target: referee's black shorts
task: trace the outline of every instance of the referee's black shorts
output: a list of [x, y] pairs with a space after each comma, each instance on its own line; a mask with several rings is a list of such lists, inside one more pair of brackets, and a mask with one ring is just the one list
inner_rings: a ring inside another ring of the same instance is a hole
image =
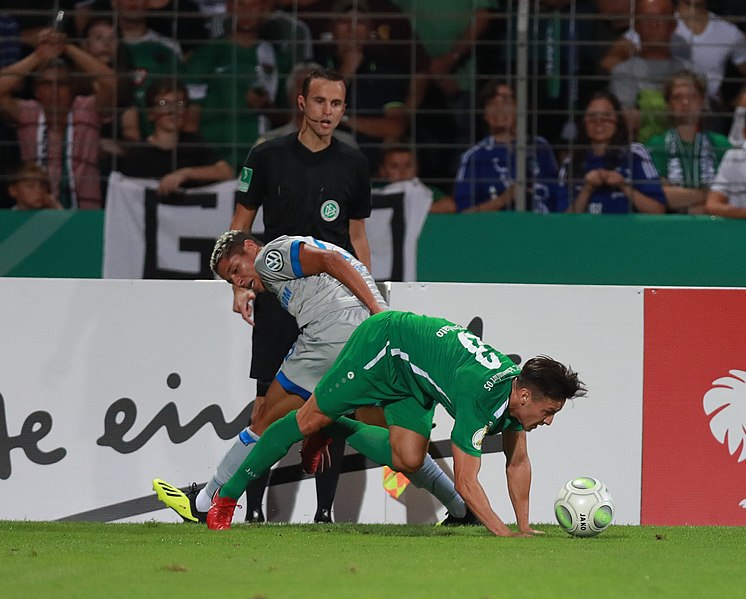
[[268, 292], [258, 293], [254, 303], [254, 319], [255, 323], [252, 336], [252, 355], [250, 371], [250, 377], [257, 380], [257, 395], [264, 396], [281, 365], [283, 360], [299, 335], [299, 331], [294, 317], [281, 307], [279, 301], [274, 294]]

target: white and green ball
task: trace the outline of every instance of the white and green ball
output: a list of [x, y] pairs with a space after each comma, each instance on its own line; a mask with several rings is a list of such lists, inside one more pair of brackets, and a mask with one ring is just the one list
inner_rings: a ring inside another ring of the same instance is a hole
[[579, 477], [569, 481], [560, 489], [554, 504], [554, 510], [557, 521], [563, 530], [572, 535], [580, 537], [591, 537], [599, 534], [609, 527], [614, 517], [615, 508], [613, 500], [606, 485], [598, 479], [590, 477]]

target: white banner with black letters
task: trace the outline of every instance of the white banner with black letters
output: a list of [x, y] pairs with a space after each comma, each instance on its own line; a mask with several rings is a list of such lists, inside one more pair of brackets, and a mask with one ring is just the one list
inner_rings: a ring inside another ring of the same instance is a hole
[[372, 193], [372, 210], [370, 218], [366, 222], [366, 230], [371, 251], [372, 275], [378, 281], [412, 282], [417, 280], [417, 248], [419, 237], [432, 204], [433, 192], [417, 179], [390, 184]]
[[[146, 279], [205, 279], [214, 278], [209, 268], [209, 259], [215, 240], [229, 227], [234, 211], [236, 182], [232, 180], [165, 196], [158, 195], [156, 180], [132, 178], [117, 172], [111, 174], [108, 186], [104, 232], [103, 278]], [[432, 203], [432, 192], [418, 179], [391, 184], [372, 193], [372, 213], [366, 224], [372, 262], [372, 274], [377, 281], [417, 281], [417, 248], [418, 240]], [[263, 215], [260, 207], [252, 232], [257, 235], [263, 233]]]
[[150, 279], [213, 279], [209, 266], [209, 259], [216, 239], [229, 227], [234, 209], [235, 179], [166, 196], [157, 194], [157, 180], [126, 177], [116, 171], [110, 176], [105, 210], [103, 278]]

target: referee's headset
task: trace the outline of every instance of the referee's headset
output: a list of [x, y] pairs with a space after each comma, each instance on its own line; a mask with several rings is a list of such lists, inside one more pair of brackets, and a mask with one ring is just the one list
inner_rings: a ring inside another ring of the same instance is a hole
[[306, 106], [305, 101], [301, 100], [299, 100], [299, 105], [302, 112], [305, 118], [313, 122], [320, 123], [323, 122], [319, 119], [315, 119], [309, 116], [306, 112]]

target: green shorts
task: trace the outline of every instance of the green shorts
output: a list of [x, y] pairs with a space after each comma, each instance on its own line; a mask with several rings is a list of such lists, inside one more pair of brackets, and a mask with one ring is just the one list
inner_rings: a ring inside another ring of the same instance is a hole
[[411, 430], [426, 438], [430, 436], [436, 403], [407, 377], [401, 375], [397, 362], [402, 360], [391, 352], [391, 333], [397, 339], [406, 338], [405, 332], [397, 329], [401, 319], [401, 313], [387, 311], [367, 318], [357, 327], [334, 363], [315, 388], [315, 394], [320, 410], [334, 420], [363, 406], [383, 406], [387, 423]]

